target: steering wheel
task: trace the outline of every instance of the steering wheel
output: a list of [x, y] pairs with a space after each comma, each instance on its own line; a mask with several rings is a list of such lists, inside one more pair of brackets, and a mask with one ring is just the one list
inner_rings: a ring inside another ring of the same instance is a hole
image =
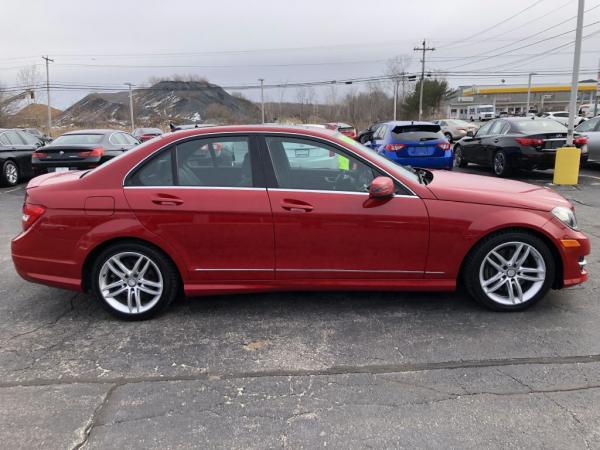
[[344, 171], [338, 175], [335, 180], [333, 186], [334, 190], [345, 191], [345, 190], [354, 191], [356, 190], [356, 179], [349, 171]]

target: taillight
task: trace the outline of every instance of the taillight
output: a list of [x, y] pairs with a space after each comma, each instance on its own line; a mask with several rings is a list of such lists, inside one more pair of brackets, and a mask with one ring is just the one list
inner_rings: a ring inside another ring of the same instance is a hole
[[42, 215], [45, 211], [44, 207], [39, 205], [29, 204], [25, 203], [23, 207], [22, 222], [22, 227], [24, 231], [31, 227]]
[[104, 150], [102, 147], [98, 147], [96, 148], [95, 148], [90, 151], [78, 152], [78, 156], [86, 158], [91, 157], [100, 157], [104, 155]]
[[534, 147], [543, 146], [544, 142], [544, 140], [543, 139], [533, 138], [516, 138], [516, 141], [521, 145]]
[[45, 153], [36, 151], [32, 153], [32, 159], [41, 159], [47, 157], [47, 153]]
[[388, 144], [383, 148], [388, 151], [398, 151], [403, 149], [407, 146], [403, 144]]
[[584, 136], [582, 136], [575, 138], [574, 141], [573, 141], [575, 145], [583, 145], [588, 143], [588, 138]]
[[438, 144], [438, 147], [443, 150], [446, 151], [451, 149], [452, 147], [452, 145], [451, 144], [447, 142], [443, 142], [443, 143]]

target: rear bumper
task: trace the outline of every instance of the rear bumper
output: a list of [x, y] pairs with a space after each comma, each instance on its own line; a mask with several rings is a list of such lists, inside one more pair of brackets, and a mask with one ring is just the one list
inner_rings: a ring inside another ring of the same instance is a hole
[[[531, 149], [532, 150], [523, 150], [519, 153], [514, 154], [511, 162], [514, 167], [526, 169], [546, 169], [555, 167], [556, 153], [557, 152], [551, 151], [542, 152]], [[588, 161], [589, 153], [586, 148], [586, 152], [581, 154], [580, 161], [582, 164]]]
[[444, 153], [449, 154], [442, 157], [393, 157], [387, 156], [387, 158], [400, 165], [409, 165], [415, 167], [438, 169], [451, 169], [453, 166], [453, 153], [451, 150]]

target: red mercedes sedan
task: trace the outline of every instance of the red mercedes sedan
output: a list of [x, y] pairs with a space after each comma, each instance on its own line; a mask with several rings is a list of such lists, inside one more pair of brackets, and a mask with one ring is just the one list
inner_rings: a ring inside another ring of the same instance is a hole
[[18, 273], [27, 280], [68, 289], [92, 292], [111, 313], [125, 319], [145, 319], [166, 308], [181, 291], [188, 296], [288, 290], [417, 290], [452, 291], [461, 281], [475, 300], [495, 310], [521, 310], [537, 302], [552, 288], [571, 286], [586, 281], [585, 256], [590, 252], [590, 241], [578, 229], [572, 204], [550, 189], [519, 182], [445, 171], [432, 171], [398, 166], [337, 131], [275, 126], [237, 126], [185, 130], [159, 136], [92, 170], [45, 174], [34, 179], [27, 186], [22, 219], [23, 230], [12, 242], [12, 257]]

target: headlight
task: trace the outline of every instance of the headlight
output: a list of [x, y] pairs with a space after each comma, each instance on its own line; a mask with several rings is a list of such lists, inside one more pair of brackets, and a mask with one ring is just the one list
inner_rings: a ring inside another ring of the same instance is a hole
[[573, 211], [566, 207], [558, 206], [551, 211], [553, 215], [566, 225], [575, 230], [579, 229], [578, 228], [576, 217]]

